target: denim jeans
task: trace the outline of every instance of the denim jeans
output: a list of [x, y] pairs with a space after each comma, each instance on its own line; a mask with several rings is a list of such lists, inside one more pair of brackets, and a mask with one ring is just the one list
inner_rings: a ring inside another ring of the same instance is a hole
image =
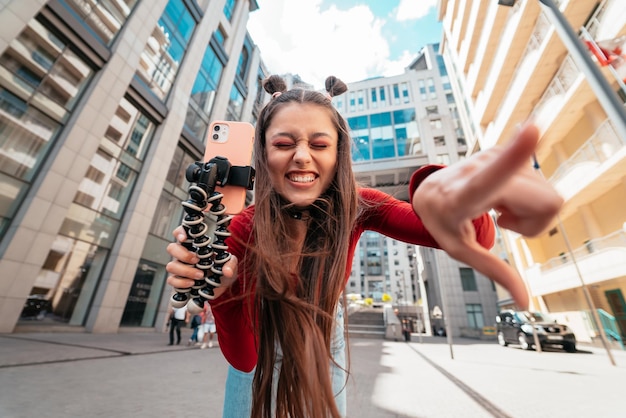
[[[229, 365], [225, 389], [225, 396], [223, 412], [222, 418], [237, 418], [250, 417], [251, 413], [252, 397], [252, 386], [254, 370], [248, 373], [240, 371]], [[346, 389], [347, 377], [344, 369], [346, 368], [343, 308], [339, 305], [336, 317], [335, 332], [331, 344], [331, 353], [337, 365], [333, 362], [330, 362], [330, 370], [332, 381], [332, 386], [337, 407], [341, 415], [345, 417], [347, 412], [346, 395]], [[276, 385], [281, 365], [280, 354], [279, 350], [277, 363], [274, 370], [274, 385]]]

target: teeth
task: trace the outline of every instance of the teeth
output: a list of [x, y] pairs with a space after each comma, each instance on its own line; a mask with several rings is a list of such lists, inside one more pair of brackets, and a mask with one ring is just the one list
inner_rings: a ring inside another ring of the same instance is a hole
[[294, 182], [303, 183], [313, 182], [316, 178], [314, 176], [304, 175], [291, 175], [293, 176], [289, 176], [289, 179]]

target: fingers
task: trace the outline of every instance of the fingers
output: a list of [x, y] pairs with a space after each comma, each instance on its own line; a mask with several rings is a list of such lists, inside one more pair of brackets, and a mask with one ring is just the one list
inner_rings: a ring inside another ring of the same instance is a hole
[[178, 242], [183, 242], [187, 239], [187, 235], [182, 225], [180, 225], [173, 231], [173, 235]]
[[530, 159], [534, 152], [539, 138], [539, 132], [536, 126], [528, 123], [523, 126], [514, 139], [504, 146], [498, 146], [483, 151], [467, 160], [468, 167], [464, 171], [467, 176], [466, 183], [460, 189], [458, 199], [473, 207], [480, 208], [489, 201], [488, 196], [497, 196], [502, 188], [507, 187], [510, 179], [526, 166], [530, 168]]
[[531, 172], [526, 175], [521, 175], [504, 191], [500, 200], [494, 207], [500, 214], [497, 221], [499, 226], [519, 233], [528, 237], [532, 237], [541, 233], [551, 224], [563, 205], [563, 198], [547, 183], [535, 173]]
[[526, 123], [509, 143], [501, 147], [499, 156], [482, 171], [481, 175], [490, 178], [494, 177], [500, 179], [504, 173], [508, 174], [503, 181], [524, 166], [530, 166], [530, 159], [535, 151], [536, 146], [539, 139], [539, 131], [537, 127], [530, 123]]
[[179, 243], [170, 243], [166, 248], [166, 250], [170, 256], [184, 263], [195, 265], [200, 260], [194, 252], [190, 251]]
[[523, 310], [527, 309], [529, 302], [529, 298], [528, 291], [522, 279], [516, 270], [507, 263], [499, 258], [488, 250], [477, 244], [472, 246], [468, 246], [463, 254], [457, 254], [457, 260], [465, 263], [507, 289], [518, 307]]
[[232, 283], [237, 275], [238, 258], [232, 254], [230, 260], [225, 263], [222, 269], [222, 274], [223, 272], [226, 282]]

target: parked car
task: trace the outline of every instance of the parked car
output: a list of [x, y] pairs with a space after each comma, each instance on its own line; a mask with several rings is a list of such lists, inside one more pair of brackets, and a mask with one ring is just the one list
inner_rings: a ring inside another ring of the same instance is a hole
[[26, 301], [23, 308], [21, 315], [22, 318], [34, 318], [38, 320], [44, 319], [47, 313], [51, 311], [51, 304], [50, 300], [46, 299], [45, 295], [39, 295], [35, 294], [29, 296]]
[[496, 317], [497, 340], [500, 345], [505, 347], [509, 344], [519, 344], [522, 349], [529, 350], [536, 344], [533, 335], [533, 328], [542, 348], [548, 346], [559, 346], [567, 352], [576, 352], [576, 339], [574, 334], [568, 326], [558, 323], [547, 315], [537, 312], [520, 311], [506, 310], [501, 312]]

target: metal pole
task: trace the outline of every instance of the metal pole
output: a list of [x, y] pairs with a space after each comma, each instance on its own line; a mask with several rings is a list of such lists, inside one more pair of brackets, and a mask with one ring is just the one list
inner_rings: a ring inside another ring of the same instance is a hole
[[596, 64], [591, 58], [588, 50], [582, 43], [553, 0], [539, 0], [547, 15], [572, 58], [580, 70], [582, 71], [601, 105], [604, 109], [609, 119], [613, 121], [617, 132], [622, 141], [626, 143], [626, 115], [623, 106], [618, 97]]
[[418, 301], [418, 328], [417, 330], [419, 338], [420, 345], [423, 341], [422, 331], [422, 327], [425, 327], [425, 320], [424, 315], [423, 302], [421, 299], [421, 279], [417, 270], [417, 262], [416, 265], [416, 273]]
[[449, 346], [450, 355], [451, 359], [454, 359], [453, 346], [453, 342], [451, 325], [448, 320], [449, 316], [448, 315], [449, 311], [446, 299], [445, 290], [443, 285], [442, 287], [442, 277], [439, 272], [439, 258], [436, 250], [435, 252], [435, 257], [434, 257], [436, 273], [437, 274], [442, 306], [444, 326], [445, 326], [447, 342]]
[[[595, 93], [598, 100], [613, 123], [618, 134], [622, 141], [626, 143], [626, 114], [616, 94], [597, 66], [591, 58], [588, 50], [581, 42], [569, 23], [565, 18], [556, 4], [551, 0], [539, 0], [560, 37], [576, 64], [586, 77], [587, 81]], [[601, 322], [581, 273], [569, 241], [560, 218], [558, 217], [559, 228], [563, 235], [566, 246], [571, 256], [581, 284], [585, 298], [599, 329], [602, 342], [612, 365], [616, 365], [608, 344], [604, 330]], [[543, 176], [537, 162], [535, 161], [537, 168]]]

